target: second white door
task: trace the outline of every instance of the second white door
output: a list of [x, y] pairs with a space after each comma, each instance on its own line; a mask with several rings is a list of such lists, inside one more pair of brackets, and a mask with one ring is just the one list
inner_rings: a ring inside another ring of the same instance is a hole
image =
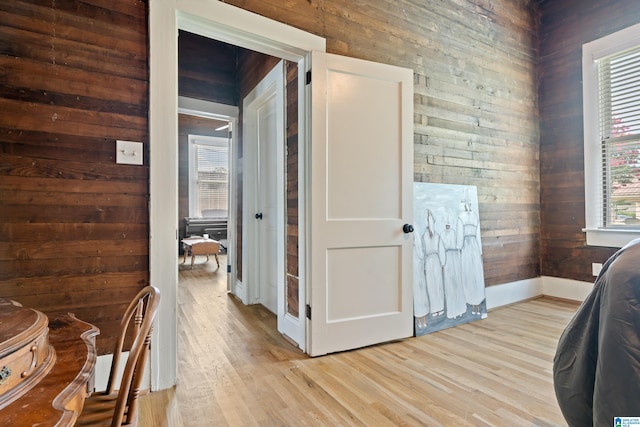
[[249, 294], [248, 303], [259, 303], [278, 315], [278, 301], [284, 293], [284, 171], [283, 167], [284, 145], [284, 112], [282, 63], [281, 63], [268, 74], [244, 100], [244, 168], [245, 176], [243, 214], [246, 231], [244, 245], [244, 258], [245, 272], [243, 280], [247, 282]]
[[258, 130], [258, 150], [259, 154], [258, 175], [258, 202], [256, 215], [259, 246], [258, 263], [259, 302], [277, 315], [277, 304], [276, 263], [277, 255], [274, 249], [277, 240], [276, 227], [276, 217], [277, 213], [275, 188], [276, 178], [276, 144], [277, 140], [276, 121], [276, 97], [274, 92], [262, 104], [257, 110]]

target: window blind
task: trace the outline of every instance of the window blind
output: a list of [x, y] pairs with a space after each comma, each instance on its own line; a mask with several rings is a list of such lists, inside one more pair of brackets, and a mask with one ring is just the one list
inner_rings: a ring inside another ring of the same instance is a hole
[[223, 213], [228, 211], [228, 189], [229, 185], [228, 168], [228, 146], [224, 146], [200, 144], [195, 144], [196, 166], [196, 198], [197, 202], [196, 211], [199, 212], [201, 217], [220, 216], [227, 216]]
[[640, 46], [632, 49], [598, 60], [598, 93], [600, 125], [600, 139], [602, 158], [601, 167], [602, 177], [601, 204], [600, 211], [602, 215], [601, 222], [602, 227], [640, 227]]

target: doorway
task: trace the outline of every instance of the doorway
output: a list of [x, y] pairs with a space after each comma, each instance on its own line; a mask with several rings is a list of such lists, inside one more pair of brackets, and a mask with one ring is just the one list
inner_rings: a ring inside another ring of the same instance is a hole
[[[212, 221], [211, 237], [217, 240], [214, 234], [218, 221], [211, 217], [220, 209], [206, 209], [211, 215], [204, 215], [205, 211], [197, 209], [193, 189], [196, 184], [192, 165], [195, 161], [191, 142], [188, 157], [184, 146], [188, 133], [190, 141], [196, 138], [190, 133], [201, 133], [203, 142], [210, 137], [219, 137], [225, 134], [232, 136], [229, 178], [233, 180], [229, 194], [229, 226], [228, 290], [247, 304], [263, 303], [276, 315], [287, 306], [278, 301], [284, 294], [285, 260], [296, 263], [297, 256], [284, 257], [286, 226], [286, 209], [285, 184], [284, 154], [285, 136], [285, 64], [278, 58], [185, 31], [180, 30], [178, 47], [179, 93], [179, 187], [178, 202], [180, 239], [192, 234], [201, 235], [207, 231], [207, 220]], [[297, 144], [296, 126], [290, 126], [291, 131], [287, 133], [287, 144]], [[296, 106], [286, 105], [291, 117], [297, 117]], [[292, 149], [290, 160], [294, 159], [298, 149]], [[291, 84], [297, 77], [288, 76], [287, 81]], [[198, 118], [184, 119], [184, 113]], [[196, 226], [182, 224], [182, 218]], [[289, 95], [289, 104], [298, 97]], [[295, 177], [288, 187], [296, 186]], [[291, 215], [296, 215], [295, 209], [289, 209]], [[298, 223], [295, 218], [290, 221], [294, 226]], [[235, 220], [240, 231], [236, 233]]]
[[[178, 206], [178, 218], [177, 227], [180, 240], [196, 236], [213, 239], [219, 242], [220, 252], [226, 262], [220, 264], [214, 271], [216, 275], [223, 276], [226, 282], [231, 283], [227, 278], [230, 270], [229, 266], [234, 264], [237, 252], [234, 238], [236, 231], [236, 210], [232, 200], [236, 185], [235, 172], [237, 168], [234, 158], [235, 149], [234, 132], [237, 121], [237, 108], [220, 104], [180, 96], [178, 112], [178, 171], [179, 181], [177, 202]], [[185, 264], [186, 256], [182, 253], [183, 245], [179, 242], [180, 257], [179, 270], [205, 269], [204, 257], [195, 256], [195, 265]]]
[[[187, 0], [151, 1], [149, 6], [150, 26], [150, 142], [150, 210], [150, 281], [160, 288], [163, 300], [154, 330], [151, 360], [151, 386], [153, 390], [171, 387], [176, 381], [177, 337], [177, 282], [178, 274], [174, 248], [178, 245], [177, 214], [177, 151], [175, 141], [177, 133], [177, 34], [180, 29], [288, 60], [297, 65], [298, 75], [303, 76], [306, 69], [305, 58], [310, 51], [325, 51], [325, 39], [220, 2], [195, 2]], [[302, 252], [300, 256], [298, 295], [295, 315], [284, 315], [286, 335], [298, 342], [304, 351], [305, 341], [305, 319], [306, 259]], [[299, 208], [298, 217], [300, 252], [306, 245], [305, 179], [306, 145], [303, 140], [298, 147], [299, 165], [297, 175]], [[305, 113], [305, 78], [299, 78], [297, 84], [299, 116], [296, 123], [301, 136], [307, 136]]]
[[[298, 101], [300, 116], [297, 122], [300, 134], [307, 138], [306, 109], [307, 104], [305, 81], [306, 59], [311, 51], [324, 52], [326, 45], [323, 38], [221, 2], [195, 2], [191, 0], [154, 0], [149, 3], [150, 57], [149, 133], [150, 153], [150, 282], [160, 287], [163, 299], [154, 331], [151, 358], [151, 388], [155, 390], [172, 387], [176, 382], [177, 336], [176, 329], [177, 278], [178, 274], [174, 249], [177, 245], [177, 151], [175, 140], [177, 133], [178, 84], [177, 67], [177, 32], [181, 29], [298, 63], [298, 91], [301, 95]], [[306, 188], [306, 144], [300, 143], [299, 150], [300, 167], [298, 177], [300, 191], [297, 198], [300, 208], [300, 259], [306, 259], [307, 235]], [[296, 318], [288, 317], [287, 322], [293, 329], [289, 336], [297, 336], [306, 346], [304, 330], [305, 324], [304, 317], [306, 297], [302, 294], [298, 300], [300, 315]], [[303, 294], [306, 288], [305, 262], [301, 264], [299, 292]]]

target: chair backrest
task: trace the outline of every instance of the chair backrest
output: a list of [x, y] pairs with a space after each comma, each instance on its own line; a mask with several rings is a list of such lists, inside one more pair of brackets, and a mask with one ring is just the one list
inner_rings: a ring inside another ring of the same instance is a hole
[[137, 419], [138, 400], [145, 367], [149, 352], [151, 334], [153, 322], [159, 306], [160, 294], [157, 288], [150, 286], [145, 286], [135, 297], [128, 306], [120, 323], [120, 329], [114, 352], [106, 393], [111, 395], [115, 390], [115, 382], [121, 355], [128, 329], [133, 328], [133, 343], [130, 349], [118, 391], [118, 396], [112, 422], [112, 427], [135, 423]]

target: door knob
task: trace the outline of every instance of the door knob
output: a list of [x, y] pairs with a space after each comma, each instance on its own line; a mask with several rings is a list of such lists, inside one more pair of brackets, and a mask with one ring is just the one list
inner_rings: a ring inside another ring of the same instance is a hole
[[255, 216], [256, 219], [260, 219], [260, 221], [263, 217], [263, 214], [261, 213], [256, 213]]
[[414, 227], [412, 225], [408, 224], [404, 224], [403, 228], [403, 232], [409, 234], [407, 233], [412, 233], [414, 231]]

